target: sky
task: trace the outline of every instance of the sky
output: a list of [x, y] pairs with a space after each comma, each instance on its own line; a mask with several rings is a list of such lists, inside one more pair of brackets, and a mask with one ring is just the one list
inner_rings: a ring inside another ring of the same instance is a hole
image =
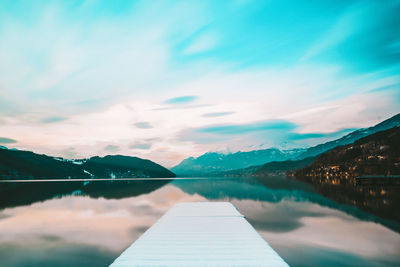
[[400, 0], [373, 1], [263, 1], [259, 0], [203, 1], [14, 1], [1, 0], [0, 5], [0, 145], [68, 158], [83, 158], [96, 155], [119, 154], [148, 158], [168, 167], [174, 166], [186, 157], [200, 155], [208, 151], [234, 152], [275, 147], [282, 149], [303, 148], [338, 138], [355, 129], [371, 126], [400, 112]]

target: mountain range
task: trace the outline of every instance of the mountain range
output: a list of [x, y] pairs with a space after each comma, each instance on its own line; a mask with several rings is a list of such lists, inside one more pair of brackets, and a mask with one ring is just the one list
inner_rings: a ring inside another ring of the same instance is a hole
[[334, 148], [352, 143], [366, 136], [398, 126], [400, 126], [400, 113], [374, 126], [367, 128], [354, 131], [338, 139], [314, 146], [306, 149], [281, 150], [274, 148], [244, 152], [240, 152], [226, 154], [217, 152], [208, 152], [196, 158], [192, 157], [184, 159], [181, 163], [170, 169], [179, 176], [232, 176], [255, 175], [255, 176], [277, 174], [283, 174], [287, 171], [304, 167], [311, 163], [319, 155]]
[[163, 167], [149, 160], [133, 157], [117, 155], [101, 157], [92, 157], [88, 159], [74, 160], [69, 160], [61, 158], [37, 154], [29, 151], [12, 150], [0, 148], [0, 179], [46, 179], [63, 178], [67, 179], [82, 178], [124, 178], [147, 177], [175, 177], [175, 174]]
[[394, 127], [384, 131], [378, 132], [362, 138], [349, 145], [337, 147], [320, 155], [308, 166], [298, 170], [293, 174], [297, 177], [305, 177], [306, 180], [311, 180], [315, 183], [326, 183], [339, 184], [348, 183], [354, 185], [356, 184], [355, 177], [362, 175], [381, 175], [385, 176], [396, 175], [400, 175], [400, 127]]
[[190, 157], [184, 160], [178, 165], [172, 168], [171, 171], [172, 171], [180, 176], [212, 176], [217, 173], [244, 168], [255, 165], [260, 165], [268, 162], [277, 160], [281, 161], [296, 157], [305, 151], [301, 149], [282, 151], [275, 148], [270, 148], [272, 149], [257, 150], [246, 152], [239, 152], [228, 154], [217, 152], [208, 152], [197, 158]]
[[354, 131], [336, 140], [335, 140], [309, 148], [297, 158], [302, 159], [309, 157], [316, 156], [323, 153], [336, 147], [345, 145], [350, 144], [366, 136], [373, 134], [377, 132], [382, 131], [393, 128], [393, 127], [400, 126], [400, 113], [374, 126], [367, 128]]

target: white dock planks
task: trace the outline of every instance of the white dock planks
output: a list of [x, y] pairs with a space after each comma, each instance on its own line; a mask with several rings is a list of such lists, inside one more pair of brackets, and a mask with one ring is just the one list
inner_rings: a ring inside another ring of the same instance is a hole
[[260, 236], [231, 203], [225, 202], [198, 202], [194, 203], [179, 203], [172, 208], [156, 223], [118, 257], [111, 266], [115, 267], [130, 266], [208, 266], [288, 266], [283, 260]]

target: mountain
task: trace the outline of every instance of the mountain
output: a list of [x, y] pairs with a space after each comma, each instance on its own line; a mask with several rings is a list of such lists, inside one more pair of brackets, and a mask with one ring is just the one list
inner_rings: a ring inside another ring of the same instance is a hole
[[194, 176], [199, 175], [204, 176], [204, 175], [208, 176], [212, 174], [233, 170], [246, 168], [251, 166], [260, 165], [273, 161], [282, 161], [295, 158], [305, 151], [303, 149], [287, 150], [282, 151], [275, 148], [269, 148], [271, 149], [257, 150], [246, 152], [242, 152], [240, 151], [235, 153], [225, 154], [217, 152], [208, 152], [196, 158], [191, 157], [184, 160], [179, 164], [170, 170], [181, 176]]
[[304, 159], [298, 160], [276, 161], [264, 164], [265, 165], [261, 166], [256, 170], [252, 173], [252, 176], [263, 176], [282, 175], [286, 175], [286, 171], [291, 171], [303, 168], [311, 164], [317, 158], [315, 157], [309, 157]]
[[309, 148], [304, 152], [299, 155], [296, 160], [291, 160], [279, 162], [273, 162], [267, 163], [253, 172], [252, 176], [268, 176], [279, 174], [284, 175], [288, 171], [292, 172], [299, 169], [303, 168], [313, 163], [317, 156], [325, 152], [344, 145], [350, 144], [362, 138], [373, 134], [382, 131], [395, 127], [400, 126], [400, 114], [398, 114], [370, 128], [357, 130], [339, 139], [322, 144]]
[[357, 130], [338, 139], [322, 144], [312, 147], [308, 148], [305, 152], [298, 156], [298, 159], [304, 159], [304, 158], [316, 156], [323, 153], [336, 147], [345, 145], [350, 144], [366, 136], [398, 126], [400, 126], [400, 113], [372, 127]]
[[163, 167], [149, 160], [145, 160], [137, 157], [124, 156], [118, 155], [113, 156], [97, 157], [92, 157], [82, 164], [82, 168], [83, 168], [88, 172], [98, 177], [111, 177], [109, 176], [122, 177], [175, 177], [175, 174]]
[[[350, 144], [366, 136], [398, 126], [400, 126], [400, 113], [372, 127], [364, 129], [360, 129], [338, 139], [306, 149], [281, 150], [274, 148], [244, 152], [240, 152], [226, 154], [215, 152], [208, 152], [196, 158], [192, 157], [185, 159], [175, 167], [171, 168], [172, 171], [180, 176], [221, 176], [263, 175], [268, 175], [280, 173], [282, 174], [286, 171], [294, 170], [298, 168], [302, 168], [311, 163], [310, 160], [323, 153], [339, 146]], [[263, 167], [258, 173], [260, 166], [274, 161], [278, 162], [285, 161], [281, 164], [277, 163]]]
[[294, 174], [297, 176], [316, 177], [320, 181], [327, 182], [348, 183], [355, 184], [354, 177], [362, 175], [400, 175], [400, 127], [393, 127], [392, 129], [381, 131], [360, 139], [352, 144], [338, 147], [320, 155], [311, 165], [303, 169], [299, 170]]
[[212, 177], [249, 177], [254, 176], [258, 177], [271, 176], [286, 176], [287, 172], [303, 168], [309, 165], [313, 162], [316, 157], [309, 157], [309, 158], [298, 160], [275, 161], [267, 163], [263, 165], [250, 166], [250, 167], [226, 171], [214, 172], [207, 173], [207, 176]]
[[0, 145], [0, 149], [11, 150], [19, 150], [15, 148], [8, 148], [4, 146]]
[[400, 222], [400, 213], [392, 212], [400, 207], [400, 188], [392, 186], [371, 186], [367, 187], [356, 185], [356, 176], [367, 175], [383, 176], [388, 175], [400, 175], [400, 127], [394, 127], [388, 130], [377, 132], [361, 139], [351, 144], [335, 148], [318, 156], [312, 164], [293, 173], [296, 179], [309, 183], [320, 193], [325, 196], [333, 199], [338, 202], [350, 205], [354, 205], [363, 210], [396, 221]]
[[68, 178], [122, 178], [145, 177], [175, 177], [175, 174], [163, 167], [149, 160], [146, 160], [135, 157], [122, 156], [118, 155], [114, 156], [94, 157], [83, 160], [70, 160], [42, 155], [27, 151], [0, 149], [0, 179], [45, 179]]

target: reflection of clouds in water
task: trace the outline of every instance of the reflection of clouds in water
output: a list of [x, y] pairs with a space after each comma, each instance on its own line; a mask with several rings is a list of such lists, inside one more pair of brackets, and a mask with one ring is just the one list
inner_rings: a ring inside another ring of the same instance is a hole
[[4, 214], [0, 212], [0, 220], [3, 219], [10, 217], [10, 215]]
[[[41, 253], [55, 246], [62, 256], [78, 253], [71, 248], [71, 244], [78, 244], [81, 248], [88, 247], [87, 253], [98, 253], [103, 255], [105, 250], [110, 260], [114, 258], [135, 240], [173, 205], [178, 202], [203, 201], [208, 200], [194, 192], [203, 192], [194, 189], [189, 195], [173, 185], [167, 185], [151, 193], [122, 199], [92, 199], [88, 197], [77, 196], [51, 200], [26, 206], [6, 209], [0, 212], [0, 259], [4, 251], [13, 251], [13, 253], [29, 259], [24, 253], [32, 247], [40, 248]], [[216, 189], [209, 189], [209, 181], [206, 183], [190, 184], [194, 186], [205, 186], [214, 201], [231, 201], [262, 236], [286, 260], [296, 266], [322, 266], [329, 262], [333, 265], [363, 265], [367, 262], [372, 266], [383, 262], [378, 259], [383, 258], [389, 262], [399, 263], [400, 235], [378, 224], [359, 220], [341, 211], [309, 202], [286, 198], [277, 202], [251, 200], [250, 195], [259, 192], [256, 196], [260, 196], [265, 193], [251, 189], [246, 191], [246, 196], [240, 195], [242, 199], [238, 199], [235, 194], [222, 194]], [[231, 188], [243, 189], [240, 183]], [[14, 246], [14, 250], [9, 250], [10, 246]], [[31, 255], [34, 259], [37, 255]], [[220, 197], [216, 198], [217, 193]]]
[[340, 211], [321, 206], [307, 202], [292, 202], [288, 200], [276, 203], [262, 202], [250, 200], [232, 200], [232, 203], [245, 215], [249, 222], [253, 224], [264, 239], [268, 241], [279, 253], [290, 250], [295, 253], [300, 248], [306, 246], [321, 250], [333, 250], [340, 254], [340, 253], [348, 255], [353, 254], [359, 257], [372, 258], [377, 258], [384, 257], [388, 260], [393, 260], [400, 261], [398, 254], [400, 250], [400, 235], [381, 225], [370, 222], [361, 221]]
[[118, 200], [114, 199], [108, 200], [103, 198], [93, 199], [86, 197], [67, 197], [56, 199], [21, 207], [6, 209], [1, 212], [0, 217], [9, 216], [0, 221], [0, 242], [10, 242], [21, 239], [24, 245], [28, 242], [35, 243], [40, 240], [46, 242], [45, 236], [58, 237], [67, 242], [100, 246], [115, 251], [121, 251], [135, 240], [175, 203], [189, 201], [201, 201], [205, 199], [197, 195], [187, 195], [177, 188], [172, 186], [166, 186], [149, 194]]
[[55, 266], [59, 267], [82, 266], [89, 267], [102, 266], [106, 266], [112, 262], [118, 255], [118, 251], [117, 253], [99, 248], [99, 247], [87, 245], [74, 244], [49, 240], [38, 240], [35, 244], [35, 246], [27, 245], [22, 247], [22, 245], [14, 242], [0, 243], [0, 252], [1, 266], [23, 266], [36, 267]]
[[280, 248], [275, 248], [280, 255], [284, 258], [289, 265], [299, 267], [321, 266], [326, 267], [346, 267], [361, 266], [365, 267], [390, 266], [397, 266], [394, 264], [382, 264], [383, 262], [378, 261], [365, 258], [343, 251], [336, 251], [329, 248], [326, 248], [314, 246], [303, 245], [301, 246], [292, 247], [281, 250]]
[[255, 201], [250, 200], [232, 201], [235, 205], [246, 212], [246, 217], [252, 225], [258, 229], [273, 232], [286, 232], [295, 230], [303, 226], [300, 218], [307, 217], [319, 217], [332, 215], [343, 218], [344, 217], [348, 217], [352, 218], [354, 217], [347, 216], [343, 213], [326, 207], [322, 207], [316, 204], [313, 204], [309, 202], [303, 202], [291, 201], [286, 199], [276, 203]]

